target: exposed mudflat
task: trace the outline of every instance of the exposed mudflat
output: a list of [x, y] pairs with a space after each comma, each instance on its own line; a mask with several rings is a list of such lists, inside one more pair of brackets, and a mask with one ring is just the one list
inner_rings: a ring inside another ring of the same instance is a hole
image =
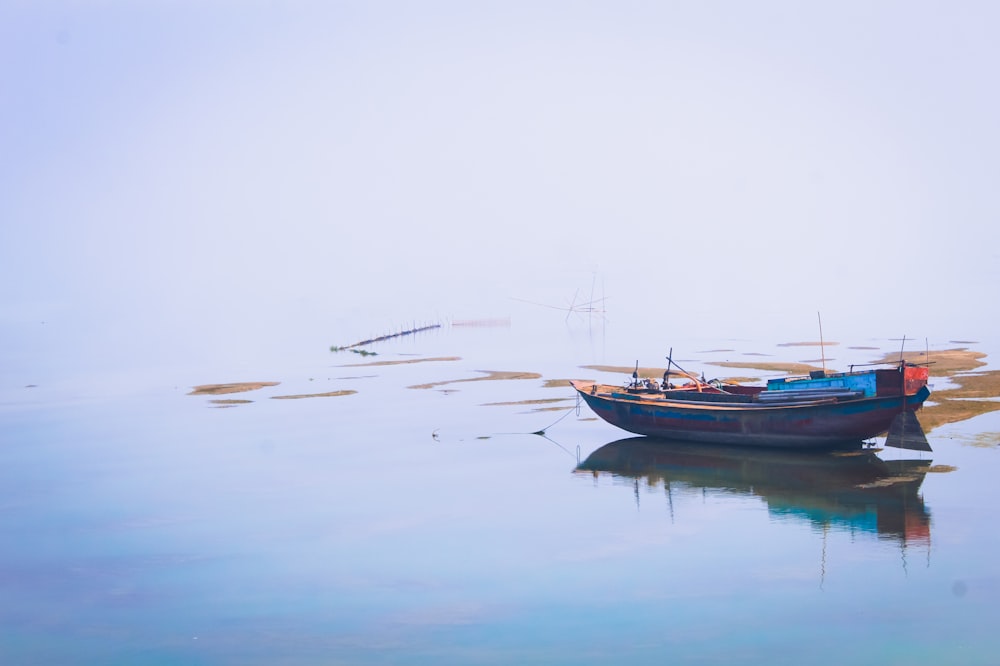
[[216, 399], [208, 402], [220, 408], [230, 407], [234, 407], [239, 405], [252, 403], [252, 400], [232, 399]]
[[[924, 351], [916, 352], [904, 352], [901, 357], [907, 362], [919, 364], [927, 363], [931, 376], [949, 376], [955, 373], [971, 371], [983, 366], [986, 364], [980, 360], [986, 357], [985, 353], [973, 351], [966, 348], [957, 348], [955, 349], [935, 351], [928, 353]], [[894, 363], [899, 361], [901, 355], [897, 352], [886, 354], [875, 362], [881, 363]]]
[[407, 359], [388, 360], [365, 362], [366, 363], [344, 364], [336, 367], [369, 367], [388, 366], [436, 362], [451, 362], [461, 360], [461, 357], [453, 356], [446, 357], [426, 357]]
[[340, 390], [328, 392], [307, 394], [284, 395], [271, 396], [272, 399], [284, 399], [288, 400], [293, 399], [299, 399], [325, 397], [336, 397], [356, 394], [358, 392], [354, 390]]
[[192, 391], [187, 395], [216, 395], [236, 393], [258, 390], [265, 387], [276, 386], [281, 382], [237, 382], [233, 383], [210, 384], [194, 386]]
[[534, 379], [538, 379], [542, 377], [540, 373], [530, 372], [492, 371], [479, 370], [486, 375], [481, 377], [464, 378], [412, 385], [407, 388], [416, 389], [426, 389], [453, 384], [462, 383], [484, 381], [513, 380]]
[[772, 362], [750, 361], [709, 361], [708, 364], [715, 366], [729, 368], [753, 369], [768, 372], [782, 372], [794, 375], [805, 375], [812, 371], [821, 370], [823, 366], [812, 363], [797, 362]]
[[[1000, 370], [982, 371], [986, 354], [963, 347], [944, 350], [904, 352], [901, 357], [909, 363], [927, 364], [931, 374], [931, 397], [918, 413], [918, 419], [926, 431], [1000, 409]], [[488, 381], [541, 380], [541, 388], [568, 389], [570, 380], [566, 378], [544, 378], [541, 373], [528, 371], [478, 370], [481, 376], [452, 378], [409, 385], [410, 389], [436, 389], [446, 394], [456, 390], [456, 385]], [[769, 375], [804, 375], [823, 368], [824, 359], [792, 362], [762, 360], [760, 352], [743, 352], [741, 360], [699, 361], [699, 368], [705, 365], [728, 369], [756, 370]], [[249, 392], [280, 385], [277, 381], [233, 382], [194, 386], [188, 395], [211, 396]], [[386, 367], [432, 363], [449, 363], [462, 360], [460, 356], [433, 356], [371, 361], [337, 367]], [[483, 403], [483, 406], [526, 406], [538, 411], [563, 410], [568, 398], [542, 398], [528, 397], [524, 400]], [[335, 390], [268, 396], [277, 400], [293, 400], [349, 396], [359, 391], [355, 386]], [[583, 369], [619, 375], [624, 381], [636, 371], [635, 366], [594, 364], [578, 366]], [[723, 381], [750, 384], [763, 382], [762, 377], [730, 374], [717, 377]], [[638, 367], [638, 375], [643, 378], [661, 379], [665, 367]], [[217, 399], [209, 402], [217, 409], [253, 403], [246, 399]], [[900, 360], [899, 352], [886, 352], [869, 362], [873, 364], [893, 364]], [[820, 346], [819, 342], [784, 342], [777, 346], [787, 348]], [[684, 374], [674, 370], [673, 382], [684, 383]], [[945, 378], [948, 382], [938, 389], [934, 387], [934, 378]], [[829, 359], [824, 360], [829, 371], [842, 371]], [[718, 349], [711, 353], [734, 352], [730, 349]], [[366, 377], [346, 377], [339, 380], [358, 380]], [[997, 437], [986, 437], [991, 445]], [[825, 341], [824, 346], [838, 344]], [[681, 361], [690, 365], [694, 361]]]

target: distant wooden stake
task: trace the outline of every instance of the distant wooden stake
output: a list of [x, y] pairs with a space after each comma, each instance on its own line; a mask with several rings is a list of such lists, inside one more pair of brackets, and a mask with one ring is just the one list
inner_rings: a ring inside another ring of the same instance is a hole
[[818, 310], [817, 314], [819, 325], [820, 338], [821, 348], [821, 354], [822, 364], [824, 375], [826, 374], [825, 355], [825, 347], [823, 337], [822, 325], [820, 313]]

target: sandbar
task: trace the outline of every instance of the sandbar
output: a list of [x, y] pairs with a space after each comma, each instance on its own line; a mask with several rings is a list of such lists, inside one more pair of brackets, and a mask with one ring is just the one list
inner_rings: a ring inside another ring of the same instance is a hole
[[461, 360], [461, 357], [450, 356], [452, 357], [436, 357], [396, 360], [376, 361], [364, 363], [350, 364], [341, 365], [336, 367], [364, 367], [387, 366], [406, 364], [411, 364], [427, 362], [448, 362]]
[[709, 361], [705, 362], [710, 365], [729, 368], [736, 368], [760, 370], [770, 372], [783, 372], [794, 375], [805, 375], [812, 371], [823, 369], [819, 366], [808, 363], [782, 362], [729, 361], [721, 361], [721, 362]]
[[237, 383], [210, 384], [194, 386], [192, 391], [187, 395], [215, 395], [235, 393], [257, 390], [265, 387], [276, 386], [281, 382], [241, 382]]
[[336, 397], [356, 394], [358, 392], [354, 390], [339, 390], [329, 392], [309, 394], [284, 395], [272, 396], [272, 399], [299, 399], [323, 397]]
[[[958, 372], [972, 371], [987, 364], [979, 359], [987, 357], [985, 353], [972, 351], [966, 348], [931, 351], [928, 356], [927, 351], [917, 351], [905, 352], [901, 355], [905, 361], [918, 364], [927, 363], [932, 376], [943, 376]], [[885, 353], [876, 363], [898, 363], [900, 356], [899, 352]]]
[[485, 373], [486, 376], [480, 377], [468, 378], [414, 385], [407, 387], [413, 389], [427, 389], [450, 384], [459, 383], [481, 381], [509, 380], [532, 379], [538, 379], [542, 377], [539, 373], [529, 372], [491, 371], [478, 370], [477, 372]]
[[516, 406], [537, 405], [566, 402], [574, 399], [572, 398], [550, 398], [546, 399], [528, 399], [516, 401], [485, 403], [481, 406]]

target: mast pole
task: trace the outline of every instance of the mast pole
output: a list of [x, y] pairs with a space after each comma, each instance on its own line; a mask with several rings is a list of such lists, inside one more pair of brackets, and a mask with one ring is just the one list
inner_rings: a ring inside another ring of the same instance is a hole
[[825, 346], [823, 336], [821, 317], [820, 313], [821, 312], [817, 311], [817, 315], [819, 326], [821, 349], [822, 368], [825, 376], [826, 373], [825, 354]]
[[672, 365], [672, 346], [669, 351], [667, 359], [668, 361], [668, 367], [664, 373], [663, 380], [663, 390], [667, 390], [669, 387], [669, 377], [671, 373]]

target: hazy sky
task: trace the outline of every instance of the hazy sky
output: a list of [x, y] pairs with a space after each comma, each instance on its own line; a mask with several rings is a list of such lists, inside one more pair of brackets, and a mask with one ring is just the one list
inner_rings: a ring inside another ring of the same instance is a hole
[[599, 277], [619, 317], [654, 319], [659, 306], [736, 327], [747, 316], [785, 317], [811, 325], [818, 309], [830, 320], [885, 321], [886, 326], [928, 327], [945, 335], [974, 336], [994, 322], [992, 296], [997, 284], [1000, 163], [999, 4], [994, 2], [264, 2], [224, 1], [58, 2], [7, 0], [0, 7], [0, 332], [8, 361], [33, 339], [36, 323], [85, 316], [83, 324], [126, 338], [151, 334], [212, 346], [277, 324], [303, 328], [384, 311], [390, 321], [504, 312], [513, 297], [552, 302]]

